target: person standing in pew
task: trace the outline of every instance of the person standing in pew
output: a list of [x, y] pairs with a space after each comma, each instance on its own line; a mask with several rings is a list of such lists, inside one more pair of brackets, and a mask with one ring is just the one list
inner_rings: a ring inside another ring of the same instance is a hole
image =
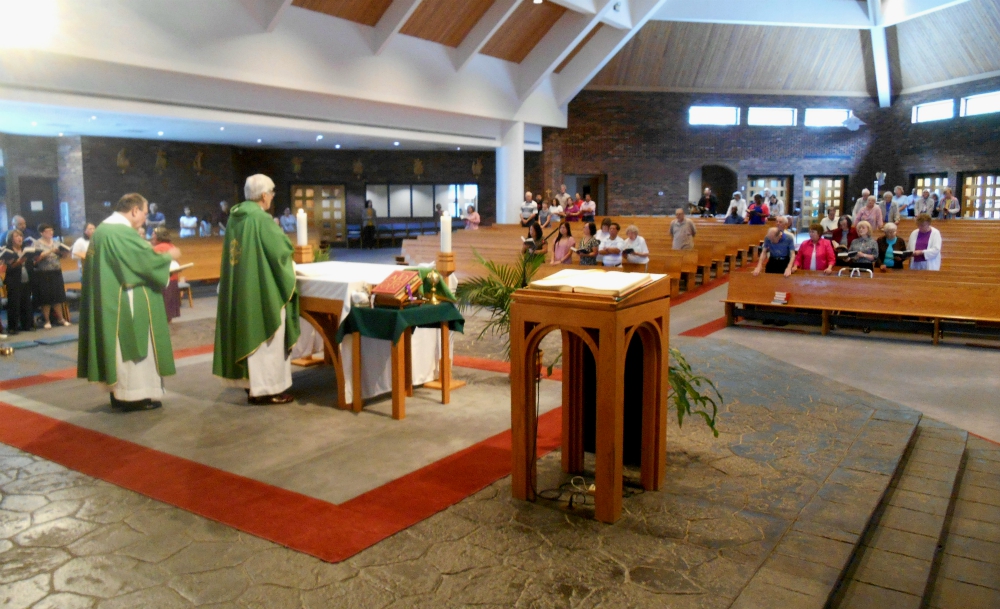
[[828, 275], [832, 273], [836, 257], [832, 246], [829, 240], [821, 238], [823, 227], [819, 224], [812, 224], [809, 228], [809, 239], [801, 244], [796, 255], [792, 273], [801, 268], [813, 271], [821, 271]]
[[639, 230], [637, 226], [633, 224], [628, 226], [626, 230], [626, 239], [624, 243], [623, 255], [625, 256], [625, 261], [634, 264], [641, 264], [648, 265], [649, 261], [649, 251], [648, 246], [644, 238], [639, 235]]
[[857, 221], [857, 217], [860, 210], [867, 204], [869, 196], [871, 196], [871, 191], [865, 187], [862, 191], [861, 196], [857, 199], [850, 215], [854, 218], [855, 222]]
[[553, 246], [553, 253], [551, 261], [551, 265], [570, 264], [572, 261], [573, 250], [575, 247], [575, 241], [572, 236], [570, 224], [565, 222], [560, 225], [558, 235]]
[[748, 224], [753, 225], [761, 225], [765, 224], [769, 213], [769, 209], [762, 195], [755, 193], [753, 201], [747, 206]]
[[847, 251], [850, 246], [858, 235], [856, 231], [852, 226], [852, 221], [850, 217], [841, 215], [839, 219], [837, 228], [832, 232], [832, 244], [836, 250]]
[[603, 258], [603, 263], [604, 267], [620, 267], [622, 263], [622, 251], [624, 248], [624, 241], [619, 235], [620, 226], [616, 223], [610, 223], [608, 238], [601, 241], [599, 252]]
[[879, 251], [878, 257], [880, 270], [884, 272], [888, 269], [899, 270], [903, 269], [903, 261], [907, 246], [901, 239], [897, 238], [897, 232], [898, 228], [896, 224], [892, 222], [888, 222], [883, 226], [884, 235], [877, 240]]
[[597, 255], [600, 245], [600, 240], [595, 237], [596, 232], [596, 225], [592, 222], [586, 222], [583, 226], [583, 230], [584, 234], [580, 241], [579, 245], [575, 252], [579, 257], [579, 264], [586, 266], [597, 266]]
[[763, 246], [763, 250], [756, 266], [752, 272], [753, 276], [759, 276], [762, 270], [766, 273], [791, 275], [793, 269], [795, 248], [793, 239], [775, 227], [770, 227], [767, 232]]
[[711, 188], [705, 188], [702, 196], [698, 203], [698, 207], [701, 212], [702, 217], [712, 217], [716, 212], [718, 205], [717, 197], [712, 193]]
[[226, 383], [246, 389], [250, 405], [286, 404], [294, 398], [285, 392], [292, 384], [290, 353], [300, 334], [299, 319], [299, 299], [292, 256], [294, 248], [288, 238], [272, 220], [268, 211], [274, 198], [274, 182], [262, 173], [248, 177], [243, 191], [247, 200], [233, 207], [227, 222], [221, 264], [213, 368], [213, 374]]
[[591, 195], [587, 194], [584, 201], [580, 204], [580, 211], [582, 222], [593, 223], [596, 215], [596, 202], [593, 201]]
[[848, 254], [849, 266], [864, 269], [873, 270], [878, 256], [878, 244], [872, 236], [872, 229], [871, 225], [868, 221], [862, 220], [856, 224], [857, 237], [851, 244], [848, 250]]
[[900, 211], [898, 205], [894, 202], [894, 198], [892, 192], [886, 191], [883, 196], [883, 217], [886, 223], [898, 223], [900, 219]]
[[929, 189], [924, 189], [921, 196], [915, 200], [913, 206], [913, 213], [910, 215], [917, 216], [924, 214], [931, 215], [934, 211], [934, 203], [931, 197], [931, 193]]
[[856, 226], [859, 226], [862, 221], [868, 222], [873, 230], [880, 230], [884, 222], [881, 207], [877, 205], [877, 198], [872, 194], [868, 199], [864, 207], [857, 211], [853, 218]]
[[525, 194], [524, 201], [521, 205], [520, 210], [520, 223], [522, 227], [527, 227], [538, 220], [539, 204], [534, 201], [531, 192], [527, 191]]
[[951, 188], [950, 187], [943, 189], [943, 196], [940, 201], [941, 213], [941, 219], [951, 219], [959, 217], [961, 210], [961, 204], [957, 197], [955, 197]]
[[[742, 197], [742, 193], [739, 191], [735, 191], [732, 196], [732, 199], [729, 205], [725, 219], [726, 223], [737, 224], [741, 224], [745, 222], [747, 217], [747, 206], [745, 201]], [[733, 216], [739, 217], [739, 221], [734, 220], [730, 221], [730, 217]]]
[[910, 270], [928, 270], [939, 271], [941, 266], [941, 257], [942, 239], [939, 231], [931, 226], [931, 218], [929, 214], [923, 213], [916, 218], [918, 228], [911, 233], [907, 245], [907, 250], [914, 252], [910, 266]]
[[543, 258], [548, 252], [548, 245], [541, 227], [537, 222], [528, 225], [528, 237], [523, 239], [522, 249], [521, 254], [537, 255]]
[[670, 223], [670, 233], [673, 239], [672, 245], [672, 249], [677, 250], [689, 250], [694, 249], [694, 238], [697, 233], [697, 229], [693, 221], [687, 218], [683, 208], [678, 208], [675, 212], [675, 220]]
[[107, 386], [112, 409], [120, 411], [138, 411], [159, 408], [164, 391], [162, 377], [174, 374], [175, 368], [162, 291], [169, 282], [169, 269], [175, 255], [157, 253], [138, 233], [145, 223], [148, 210], [147, 200], [136, 192], [123, 196], [116, 204], [114, 213], [95, 230], [84, 266], [80, 311], [77, 376]]
[[480, 214], [475, 209], [474, 205], [469, 205], [467, 208], [467, 213], [465, 219], [465, 230], [478, 230], [481, 220]]
[[821, 220], [820, 224], [823, 230], [823, 235], [831, 235], [834, 230], [838, 227], [838, 222], [836, 214], [838, 210], [832, 205], [827, 208], [827, 215]]
[[[600, 230], [595, 233], [594, 236], [598, 241], [602, 243], [610, 237], [610, 228], [612, 224], [612, 219], [607, 217], [602, 220]], [[603, 256], [598, 254], [596, 261], [598, 265], [603, 265]]]

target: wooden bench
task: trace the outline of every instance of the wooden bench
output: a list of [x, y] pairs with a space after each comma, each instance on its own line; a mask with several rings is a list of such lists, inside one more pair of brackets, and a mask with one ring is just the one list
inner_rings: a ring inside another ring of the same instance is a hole
[[[936, 345], [943, 330], [970, 332], [1000, 337], [1000, 284], [957, 281], [940, 273], [924, 271], [900, 271], [884, 275], [877, 273], [874, 279], [827, 276], [820, 273], [799, 272], [789, 277], [777, 274], [765, 274], [755, 277], [748, 273], [739, 273], [731, 275], [725, 306], [727, 325], [734, 325], [739, 317], [786, 319], [792, 317], [810, 324], [820, 323], [822, 335], [828, 334], [833, 324], [908, 330], [916, 332], [930, 330]], [[779, 291], [789, 293], [788, 305], [772, 305], [774, 294]], [[855, 318], [849, 318], [844, 314], [854, 314]], [[748, 304], [756, 309], [745, 309]]]

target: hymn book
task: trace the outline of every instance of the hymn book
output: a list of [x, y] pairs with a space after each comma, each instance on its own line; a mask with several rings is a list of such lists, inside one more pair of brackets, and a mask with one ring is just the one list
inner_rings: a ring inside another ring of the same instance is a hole
[[775, 292], [775, 294], [771, 304], [778, 305], [784, 305], [788, 304], [789, 294], [786, 292]]
[[405, 306], [412, 298], [417, 295], [422, 285], [422, 281], [417, 271], [399, 270], [393, 272], [384, 280], [372, 289], [372, 293], [375, 297], [375, 304], [379, 306], [400, 307]]
[[17, 254], [15, 251], [4, 247], [0, 247], [0, 263], [7, 264], [13, 262], [26, 255], [36, 253], [36, 249], [32, 248], [23, 248], [21, 254]]

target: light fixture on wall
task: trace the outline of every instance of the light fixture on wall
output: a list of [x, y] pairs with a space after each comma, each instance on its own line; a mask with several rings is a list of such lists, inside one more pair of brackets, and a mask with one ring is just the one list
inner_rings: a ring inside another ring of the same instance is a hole
[[534, 0], [534, 4], [542, 4], [543, 0]]
[[260, 138], [256, 139], [257, 143], [262, 143], [262, 139]]
[[322, 140], [324, 136], [321, 134], [320, 134], [316, 136], [316, 141], [318, 141]]
[[222, 125], [220, 128], [220, 131], [224, 131], [225, 129], [224, 125], [223, 127]]
[[58, 135], [58, 137], [63, 137], [64, 135], [61, 131]]
[[158, 130], [157, 135], [162, 137], [164, 134], [164, 132], [163, 131], [159, 131]]
[[335, 149], [340, 149], [341, 147], [341, 145], [339, 144], [335, 144]]
[[400, 146], [400, 142], [398, 141], [396, 141], [392, 144], [397, 147]]

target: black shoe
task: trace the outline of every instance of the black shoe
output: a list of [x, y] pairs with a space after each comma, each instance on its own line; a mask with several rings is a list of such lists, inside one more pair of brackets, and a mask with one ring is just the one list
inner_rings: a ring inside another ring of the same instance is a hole
[[248, 396], [248, 404], [253, 405], [269, 405], [286, 404], [291, 402], [295, 399], [289, 394], [284, 393], [278, 394], [252, 397], [254, 396]]
[[151, 410], [162, 407], [162, 402], [149, 399], [131, 401], [119, 400], [112, 395], [111, 398], [111, 405], [112, 409], [122, 412], [133, 412]]

